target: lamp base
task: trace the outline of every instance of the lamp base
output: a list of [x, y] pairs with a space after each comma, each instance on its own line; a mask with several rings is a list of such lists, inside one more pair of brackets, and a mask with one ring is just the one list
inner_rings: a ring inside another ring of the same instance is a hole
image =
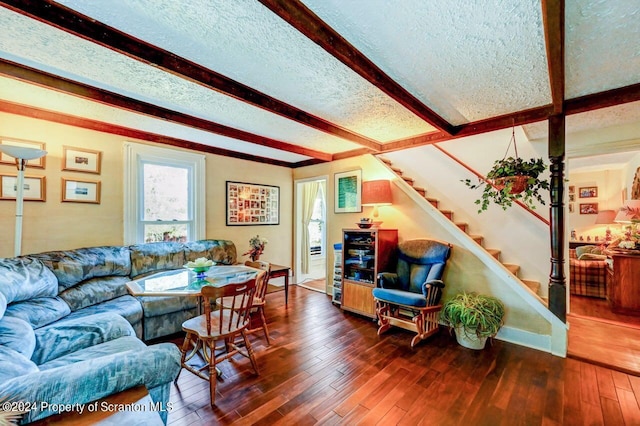
[[380, 227], [383, 222], [381, 221], [373, 221], [372, 224], [372, 228], [380, 228]]

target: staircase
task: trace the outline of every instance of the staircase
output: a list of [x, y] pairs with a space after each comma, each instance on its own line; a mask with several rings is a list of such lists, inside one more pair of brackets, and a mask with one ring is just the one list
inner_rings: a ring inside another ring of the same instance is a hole
[[[423, 198], [442, 213], [445, 217], [451, 221], [459, 228], [468, 235], [481, 247], [485, 250], [498, 261], [502, 263], [521, 283], [533, 291], [536, 295], [540, 296], [539, 292], [541, 287], [541, 282], [519, 278], [520, 266], [515, 264], [505, 263], [501, 262], [501, 251], [498, 249], [485, 247], [482, 235], [472, 234], [467, 223], [461, 222], [456, 222], [454, 218], [454, 212], [448, 210], [440, 209], [438, 200], [427, 196], [427, 192], [425, 188], [415, 186], [415, 182], [413, 178], [404, 176], [401, 169], [392, 165], [391, 161], [383, 157], [376, 157], [389, 168], [393, 172], [410, 186]], [[547, 300], [541, 298], [546, 305]]]

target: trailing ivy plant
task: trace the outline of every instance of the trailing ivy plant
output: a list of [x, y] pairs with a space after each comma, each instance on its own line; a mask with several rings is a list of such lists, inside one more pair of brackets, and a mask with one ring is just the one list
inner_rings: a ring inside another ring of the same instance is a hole
[[495, 336], [503, 324], [503, 320], [505, 312], [504, 304], [497, 298], [490, 296], [465, 292], [456, 295], [444, 303], [440, 316], [441, 320], [448, 326], [454, 328], [461, 327], [465, 334], [470, 337], [475, 337], [479, 338]]
[[[542, 158], [532, 159], [525, 161], [520, 158], [509, 157], [501, 160], [496, 160], [493, 167], [486, 177], [487, 180], [479, 179], [478, 183], [472, 183], [470, 179], [462, 180], [469, 188], [474, 189], [483, 188], [482, 197], [474, 202], [480, 206], [479, 213], [488, 209], [490, 202], [500, 206], [505, 210], [512, 205], [513, 201], [519, 200], [530, 208], [535, 209], [534, 201], [536, 200], [544, 205], [545, 203], [540, 190], [549, 190], [549, 182], [545, 179], [541, 179], [540, 176], [547, 168]], [[501, 189], [495, 186], [496, 179], [503, 178], [513, 176], [528, 176], [527, 185], [524, 191], [517, 193], [512, 193], [513, 182], [507, 182], [505, 186]]]

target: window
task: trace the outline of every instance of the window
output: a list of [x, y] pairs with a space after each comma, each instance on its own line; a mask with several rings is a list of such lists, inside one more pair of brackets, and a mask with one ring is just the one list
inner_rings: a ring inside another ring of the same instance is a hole
[[125, 144], [125, 224], [125, 244], [164, 241], [182, 242], [204, 238], [205, 205], [204, 194], [204, 156], [181, 151], [136, 144]]

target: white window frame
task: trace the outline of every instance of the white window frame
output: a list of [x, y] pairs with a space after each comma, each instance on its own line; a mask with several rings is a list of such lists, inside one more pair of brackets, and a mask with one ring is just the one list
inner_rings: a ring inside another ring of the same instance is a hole
[[144, 243], [142, 214], [142, 170], [140, 166], [144, 163], [151, 163], [192, 169], [191, 185], [192, 193], [192, 204], [190, 208], [193, 214], [193, 225], [190, 236], [193, 240], [204, 239], [206, 234], [205, 229], [206, 194], [205, 189], [205, 156], [188, 152], [128, 142], [124, 144], [124, 245]]

